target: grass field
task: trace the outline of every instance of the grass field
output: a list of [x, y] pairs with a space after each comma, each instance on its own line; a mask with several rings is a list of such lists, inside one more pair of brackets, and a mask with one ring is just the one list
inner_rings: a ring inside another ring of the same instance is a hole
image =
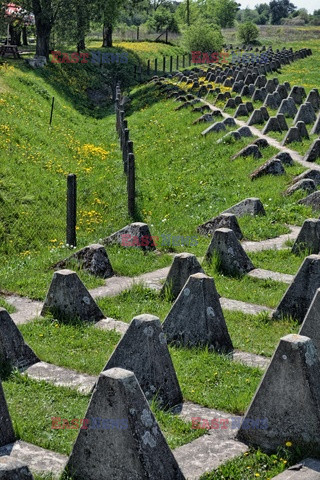
[[[191, 124], [200, 115], [189, 110], [175, 110], [179, 103], [161, 96], [158, 89], [150, 84], [135, 87], [129, 91], [131, 101], [127, 116], [136, 159], [137, 173], [137, 215], [131, 220], [127, 213], [126, 184], [115, 126], [114, 110], [108, 103], [98, 106], [87, 100], [87, 89], [102, 90], [101, 75], [90, 65], [50, 65], [42, 70], [30, 70], [23, 61], [9, 61], [0, 66], [0, 252], [2, 260], [0, 267], [0, 292], [10, 292], [43, 300], [53, 274], [52, 265], [70, 254], [71, 250], [65, 243], [65, 210], [66, 174], [75, 173], [78, 179], [78, 247], [97, 242], [133, 220], [147, 222], [153, 235], [197, 236], [197, 245], [193, 247], [160, 247], [158, 252], [145, 254], [135, 248], [108, 247], [107, 252], [117, 275], [134, 276], [172, 264], [172, 252], [188, 251], [203, 259], [211, 238], [197, 235], [196, 227], [246, 197], [259, 197], [265, 206], [266, 216], [239, 218], [245, 239], [257, 241], [290, 232], [289, 225], [301, 225], [306, 218], [314, 216], [311, 209], [296, 203], [304, 194], [300, 191], [289, 197], [282, 194], [294, 178], [304, 170], [300, 165], [286, 167], [286, 174], [277, 178], [266, 176], [252, 182], [249, 176], [252, 171], [277, 152], [273, 147], [262, 150], [263, 159], [241, 158], [231, 162], [230, 158], [253, 139], [246, 139], [236, 143], [216, 144], [223, 134], [211, 134], [204, 138], [200, 133], [206, 126]], [[51, 430], [51, 416], [74, 418], [84, 415], [90, 396], [42, 382], [36, 382], [13, 371], [9, 376], [2, 375], [4, 389], [18, 438], [68, 455], [76, 436], [76, 431]], [[169, 348], [185, 400], [236, 414], [244, 414], [261, 379], [263, 371], [234, 362], [229, 358], [198, 348]], [[18, 327], [41, 360], [89, 374], [99, 375], [121, 336], [113, 331], [106, 332], [76, 321], [64, 325], [51, 318], [42, 318]], [[224, 310], [225, 318], [235, 349], [271, 357], [281, 337], [300, 330], [294, 321], [271, 321], [268, 314], [252, 315]], [[290, 444], [270, 456], [255, 449], [202, 478], [206, 480], [244, 480], [258, 477], [267, 480], [301, 458]], [[288, 287], [283, 283], [246, 277], [229, 277], [220, 273], [215, 266], [203, 263], [204, 272], [213, 277], [220, 296], [275, 308]], [[163, 321], [172, 305], [168, 298], [160, 298], [157, 292], [139, 284], [115, 297], [99, 299], [98, 303], [106, 316], [127, 322], [140, 313], [153, 313]], [[311, 47], [313, 56], [284, 67], [278, 79], [310, 89], [319, 85], [320, 46], [315, 36], [320, 29], [306, 30], [306, 40], [294, 40], [290, 43], [294, 48]], [[171, 449], [187, 443], [205, 432], [191, 429], [190, 424], [169, 413], [162, 412], [153, 404], [153, 409]], [[296, 256], [286, 249], [281, 251], [272, 250], [249, 254], [256, 267], [291, 274], [296, 273], [304, 258], [303, 254]], [[116, 48], [130, 50], [131, 60], [147, 61], [150, 56], [175, 55], [183, 53], [181, 49], [161, 44], [122, 42]], [[77, 270], [88, 289], [101, 285], [103, 281]], [[56, 97], [52, 128], [48, 126], [52, 96]], [[13, 312], [2, 295], [0, 305]], [[307, 145], [293, 145], [302, 153]], [[91, 42], [89, 48], [99, 48], [98, 43]], [[50, 477], [36, 476], [36, 480]]]

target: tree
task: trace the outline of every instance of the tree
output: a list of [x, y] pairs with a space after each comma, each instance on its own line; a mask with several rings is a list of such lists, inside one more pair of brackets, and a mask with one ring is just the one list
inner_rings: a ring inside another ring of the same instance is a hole
[[202, 21], [199, 22], [189, 27], [186, 31], [183, 37], [183, 41], [187, 50], [191, 51], [210, 52], [219, 52], [222, 50], [223, 42], [223, 37], [220, 29], [216, 24], [215, 29]]
[[128, 0], [124, 5], [119, 18], [120, 22], [124, 23], [129, 26], [133, 25], [137, 27], [137, 40], [139, 40], [139, 29], [140, 25], [146, 22], [147, 18], [147, 13], [149, 4], [148, 0]]
[[189, 26], [197, 22], [198, 19], [201, 14], [200, 8], [196, 2], [191, 0], [185, 0], [180, 3], [175, 12], [175, 17], [178, 24], [182, 27]]
[[102, 23], [103, 27], [103, 47], [112, 47], [113, 43], [112, 39], [113, 29], [121, 13], [121, 10], [124, 4], [125, 0], [95, 0], [93, 7], [94, 12], [93, 16], [97, 21]]
[[239, 10], [240, 6], [236, 1], [232, 0], [206, 0], [205, 4], [207, 5], [207, 12], [208, 16], [213, 23], [218, 24], [222, 28], [229, 28], [233, 27], [237, 11]]
[[282, 19], [287, 17], [296, 10], [296, 6], [292, 4], [289, 0], [272, 0], [270, 3], [271, 23], [276, 25], [280, 24]]
[[245, 22], [247, 23], [240, 24], [238, 28], [238, 38], [246, 44], [250, 44], [254, 43], [257, 39], [259, 35], [259, 30], [258, 28], [254, 23], [250, 22]]
[[168, 0], [151, 0], [152, 5], [155, 12], [159, 7], [166, 7], [170, 6], [170, 1]]
[[51, 32], [63, 3], [63, 0], [19, 0], [19, 5], [28, 11], [32, 11], [34, 15], [36, 30], [36, 55], [43, 56], [48, 59], [49, 55], [49, 44]]
[[161, 7], [156, 10], [151, 18], [147, 22], [148, 28], [152, 31], [160, 32], [164, 30], [169, 30], [169, 31], [178, 33], [179, 29], [173, 13], [170, 12], [170, 10], [163, 7]]
[[56, 20], [52, 30], [51, 39], [51, 45], [53, 42], [53, 38], [58, 38], [63, 41], [75, 44], [78, 52], [85, 49], [85, 38], [90, 28], [90, 13], [88, 2], [85, 0], [71, 0], [62, 3]]
[[238, 11], [236, 17], [237, 20], [241, 23], [248, 21], [250, 21], [257, 24], [259, 23], [259, 14], [256, 9], [249, 9], [248, 7], [243, 10]]

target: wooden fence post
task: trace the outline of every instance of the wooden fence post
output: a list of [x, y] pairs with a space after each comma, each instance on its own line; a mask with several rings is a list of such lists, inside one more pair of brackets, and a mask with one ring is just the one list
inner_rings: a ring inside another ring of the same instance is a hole
[[150, 73], [150, 60], [148, 60], [147, 67], [147, 74], [149, 77]]
[[179, 70], [179, 56], [177, 56], [176, 61], [176, 70]]
[[129, 133], [129, 129], [127, 128], [125, 128], [123, 134], [122, 154], [124, 171], [126, 174], [126, 165], [127, 157], [129, 152], [128, 151]]
[[159, 59], [155, 58], [155, 75], [157, 75], [158, 67], [158, 60]]
[[130, 217], [134, 217], [135, 209], [135, 163], [134, 154], [129, 153], [128, 158], [128, 169], [127, 182], [128, 204], [128, 213]]
[[165, 73], [166, 67], [166, 58], [164, 55], [163, 60], [163, 73]]
[[170, 73], [172, 73], [173, 67], [173, 58], [174, 57], [170, 56]]
[[69, 174], [67, 178], [67, 214], [66, 237], [66, 243], [70, 246], [76, 246], [76, 213], [77, 207], [77, 182], [75, 174]]
[[128, 174], [128, 158], [129, 154], [133, 154], [133, 141], [131, 140], [130, 139], [127, 143], [127, 156], [125, 160], [124, 167], [124, 173], [127, 174]]
[[120, 110], [120, 114], [119, 127], [119, 134], [120, 144], [122, 148], [122, 138], [123, 126], [125, 119], [124, 121], [124, 117], [125, 113], [124, 110]]

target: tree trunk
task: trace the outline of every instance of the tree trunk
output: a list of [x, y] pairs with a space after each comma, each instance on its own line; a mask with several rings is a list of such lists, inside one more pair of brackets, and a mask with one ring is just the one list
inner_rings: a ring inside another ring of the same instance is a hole
[[10, 24], [9, 28], [10, 36], [10, 44], [13, 45], [21, 46], [21, 30], [17, 28]]
[[85, 50], [86, 46], [85, 45], [85, 38], [83, 38], [79, 40], [77, 44], [77, 51], [79, 54], [81, 50], [82, 51]]
[[53, 18], [51, 8], [52, 6], [50, 0], [46, 9], [46, 16], [44, 13], [40, 0], [32, 0], [32, 4], [33, 12], [35, 16], [36, 34], [36, 55], [46, 57], [48, 60], [49, 56], [49, 46], [50, 36], [53, 24]]
[[137, 41], [139, 41], [139, 26], [137, 26]]
[[103, 29], [103, 47], [112, 47], [112, 38], [113, 28], [112, 24], [108, 23], [105, 23]]
[[187, 0], [186, 6], [187, 12], [186, 11], [187, 15], [187, 25], [190, 26], [190, 0]]
[[36, 51], [36, 55], [46, 57], [48, 60], [49, 56], [49, 43], [51, 27], [50, 26], [50, 31], [46, 30], [38, 29], [37, 27], [37, 32]]
[[28, 27], [24, 26], [22, 31], [23, 45], [24, 46], [28, 46], [27, 30], [27, 28]]

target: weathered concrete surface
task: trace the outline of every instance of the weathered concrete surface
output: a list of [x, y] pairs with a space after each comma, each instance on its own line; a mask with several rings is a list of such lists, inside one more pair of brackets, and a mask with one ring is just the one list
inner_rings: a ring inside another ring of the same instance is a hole
[[5, 397], [1, 381], [0, 382], [0, 418], [1, 422], [0, 435], [0, 447], [5, 446], [3, 445], [9, 444], [15, 441], [15, 436], [13, 428]]
[[16, 308], [17, 311], [10, 316], [17, 325], [26, 323], [31, 320], [39, 316], [43, 305], [42, 302], [34, 301], [25, 297], [22, 297], [14, 295], [10, 295], [5, 297], [6, 301], [11, 305]]
[[173, 299], [177, 298], [181, 290], [188, 279], [190, 275], [197, 273], [204, 273], [202, 268], [195, 255], [188, 253], [184, 252], [175, 256], [169, 272], [167, 276], [166, 280], [161, 290], [162, 295], [169, 289]]
[[119, 320], [116, 320], [108, 317], [108, 318], [100, 320], [100, 321], [95, 324], [95, 327], [104, 330], [115, 330], [119, 333], [122, 334], [126, 333], [127, 330], [129, 326], [128, 324]]
[[285, 293], [277, 308], [273, 314], [273, 318], [278, 319], [288, 316], [292, 317], [301, 323], [305, 316], [317, 289], [320, 287], [320, 255], [309, 255], [303, 262], [293, 281]]
[[44, 316], [46, 313], [50, 312], [58, 318], [65, 320], [78, 318], [84, 321], [97, 321], [103, 319], [104, 315], [92, 297], [89, 292], [76, 273], [70, 270], [64, 269], [55, 272], [40, 315]]
[[257, 314], [263, 312], [272, 312], [274, 311], [270, 308], [262, 305], [258, 305], [240, 301], [221, 297], [220, 300], [221, 307], [224, 309], [234, 311], [240, 311], [244, 313], [253, 314]]
[[298, 201], [299, 204], [303, 204], [306, 205], [311, 206], [313, 211], [315, 211], [320, 210], [320, 193], [319, 191], [315, 191], [306, 197]]
[[244, 419], [255, 419], [268, 418], [268, 425], [266, 429], [247, 429], [241, 426], [236, 437], [241, 441], [268, 450], [273, 450], [287, 441], [291, 441], [295, 445], [305, 446], [311, 442], [318, 446], [320, 445], [320, 379], [319, 375], [320, 363], [315, 347], [310, 338], [298, 335], [288, 335], [281, 339], [278, 347], [250, 405]]
[[315, 112], [311, 104], [312, 103], [305, 103], [300, 106], [298, 111], [294, 119], [294, 124], [299, 123], [297, 122], [302, 121], [306, 124], [311, 124], [315, 122], [316, 118]]
[[275, 158], [280, 160], [284, 165], [291, 166], [294, 164], [293, 160], [291, 156], [288, 152], [281, 152], [277, 154], [276, 153]]
[[279, 108], [278, 113], [283, 114], [287, 117], [289, 117], [294, 118], [298, 110], [293, 99], [290, 96], [289, 98], [283, 99]]
[[208, 348], [224, 353], [229, 353], [233, 351], [233, 346], [228, 331], [220, 304], [219, 298], [213, 278], [201, 273], [190, 276], [180, 293], [163, 323], [163, 330], [166, 336], [168, 342], [180, 346], [208, 346]]
[[245, 157], [252, 156], [256, 159], [262, 158], [262, 155], [257, 144], [252, 144], [245, 147], [232, 157], [231, 156], [231, 160], [234, 160], [241, 156], [241, 157]]
[[223, 213], [232, 213], [237, 216], [241, 217], [245, 215], [265, 215], [265, 211], [262, 203], [259, 198], [247, 198], [238, 203], [224, 211]]
[[155, 250], [154, 244], [150, 242], [148, 245], [144, 242], [142, 240], [143, 237], [151, 238], [151, 234], [148, 225], [144, 223], [139, 222], [135, 222], [128, 225], [106, 238], [100, 241], [105, 245], [110, 245], [117, 244], [125, 247], [126, 248], [134, 248], [129, 246], [127, 247], [125, 246], [124, 235], [128, 235], [128, 239], [131, 243], [132, 237], [138, 237], [139, 240], [138, 245], [135, 245], [135, 248], [140, 248], [143, 250]]
[[293, 183], [295, 183], [303, 179], [312, 179], [318, 187], [319, 184], [320, 186], [320, 171], [318, 170], [310, 169], [297, 176], [293, 179]]
[[249, 127], [250, 126], [258, 124], [263, 124], [264, 122], [264, 118], [262, 113], [260, 109], [255, 109], [252, 113], [247, 123]]
[[197, 228], [197, 232], [202, 235], [213, 235], [216, 229], [221, 228], [228, 228], [233, 230], [239, 241], [243, 238], [243, 235], [238, 222], [237, 218], [234, 214], [228, 213], [223, 213], [201, 225]]
[[282, 143], [283, 146], [294, 142], [301, 142], [302, 140], [298, 127], [291, 127], [288, 131]]
[[320, 460], [308, 458], [293, 466], [283, 472], [275, 477], [272, 478], [272, 480], [320, 480]]
[[58, 453], [21, 441], [17, 441], [17, 442], [9, 444], [0, 448], [0, 456], [9, 455], [12, 459], [16, 459], [28, 465], [28, 466], [32, 473], [37, 474], [52, 474], [56, 479], [61, 474], [67, 461], [67, 457]]
[[299, 334], [305, 336], [309, 337], [313, 342], [320, 356], [320, 288], [318, 288], [315, 293], [314, 297], [307, 312], [300, 329]]
[[170, 408], [182, 402], [182, 395], [175, 371], [168, 348], [165, 334], [164, 333], [159, 318], [152, 315], [144, 314], [135, 317], [124, 335], [118, 344], [103, 370], [105, 371], [117, 367], [132, 371], [135, 375], [144, 394], [150, 402], [155, 396], [161, 408]]
[[44, 362], [39, 362], [25, 370], [24, 374], [27, 374], [29, 377], [39, 381], [42, 380], [53, 384], [57, 386], [63, 386], [75, 389], [84, 394], [90, 393], [96, 381], [97, 377], [82, 373], [81, 373], [51, 364]]
[[27, 465], [9, 456], [2, 456], [0, 459], [0, 480], [33, 480], [33, 476], [30, 471]]
[[9, 366], [21, 369], [39, 362], [39, 359], [30, 347], [25, 342], [21, 333], [8, 313], [4, 308], [0, 308], [0, 354], [1, 360]]
[[318, 254], [320, 251], [320, 219], [308, 219], [305, 220], [298, 236], [292, 248], [292, 253], [298, 253], [302, 252], [306, 250], [311, 254]]
[[254, 266], [231, 229], [222, 228], [215, 231], [205, 257], [207, 261], [211, 261], [213, 255], [217, 255], [219, 259], [219, 269], [227, 274], [231, 275], [238, 274], [242, 275], [254, 269]]
[[79, 267], [87, 271], [91, 274], [99, 277], [106, 278], [112, 277], [114, 274], [111, 264], [106, 251], [103, 245], [99, 244], [94, 244], [87, 246], [65, 259], [57, 263], [53, 268], [62, 269], [70, 265], [71, 262], [76, 262]]
[[107, 296], [116, 296], [124, 290], [130, 288], [134, 283], [133, 278], [129, 277], [119, 277], [115, 276], [106, 280], [104, 285], [90, 290], [90, 293], [94, 299]]
[[270, 362], [269, 358], [254, 354], [237, 350], [233, 352], [233, 361], [239, 362], [251, 367], [255, 367], [260, 368], [264, 370], [265, 369], [269, 366]]
[[271, 249], [282, 249], [285, 247], [287, 240], [295, 240], [299, 232], [301, 227], [294, 226], [290, 226], [291, 233], [285, 234], [278, 237], [260, 241], [261, 242], [246, 241], [242, 243], [243, 248], [248, 252], [253, 251], [259, 251]]
[[278, 132], [282, 133], [282, 130], [280, 126], [278, 118], [276, 116], [274, 117], [270, 117], [267, 123], [263, 129], [262, 132], [263, 135], [265, 135], [270, 132]]
[[315, 123], [310, 133], [313, 134], [319, 134], [320, 132], [320, 114], [319, 114]]
[[316, 139], [312, 144], [307, 152], [304, 157], [304, 161], [313, 162], [320, 158], [320, 139]]
[[248, 273], [248, 275], [254, 278], [265, 279], [271, 279], [275, 281], [291, 284], [294, 278], [294, 275], [285, 274], [268, 270], [260, 269], [254, 269]]
[[223, 463], [244, 453], [248, 448], [246, 445], [238, 441], [231, 439], [227, 439], [222, 442], [220, 438], [210, 434], [211, 435], [204, 435], [191, 443], [178, 448], [174, 450], [174, 455], [183, 473], [188, 480], [199, 480], [199, 479], [203, 473], [212, 471]]
[[309, 179], [305, 178], [305, 179], [300, 180], [295, 183], [289, 187], [288, 188], [284, 193], [286, 195], [290, 195], [297, 191], [298, 190], [304, 190], [309, 193], [311, 193], [317, 190], [315, 182], [311, 179]]
[[[209, 419], [222, 418], [227, 419], [230, 421], [232, 417], [236, 417], [234, 414], [206, 407], [186, 401], [184, 403], [172, 409], [172, 414], [178, 414], [181, 419], [187, 422], [192, 422], [192, 418], [199, 417], [205, 419]], [[214, 430], [212, 429], [208, 430], [208, 434], [212, 434], [215, 435], [220, 434], [225, 438], [229, 438], [234, 439], [235, 435], [237, 429], [233, 428], [229, 428], [225, 429], [219, 428], [221, 429]]]
[[109, 429], [107, 433], [102, 429], [91, 428], [80, 430], [67, 465], [67, 470], [72, 473], [75, 480], [93, 480], [105, 478], [112, 480], [118, 480], [122, 478], [129, 480], [138, 480], [146, 478], [153, 480], [181, 480], [185, 478], [172, 454], [133, 372], [119, 368], [114, 368], [101, 373], [91, 399], [85, 418], [98, 417], [104, 419], [118, 418], [128, 420], [128, 428]]
[[274, 158], [270, 158], [272, 159], [267, 160], [264, 164], [259, 167], [250, 175], [251, 179], [255, 179], [265, 175], [281, 175], [285, 174], [285, 171], [282, 163], [281, 160]]

